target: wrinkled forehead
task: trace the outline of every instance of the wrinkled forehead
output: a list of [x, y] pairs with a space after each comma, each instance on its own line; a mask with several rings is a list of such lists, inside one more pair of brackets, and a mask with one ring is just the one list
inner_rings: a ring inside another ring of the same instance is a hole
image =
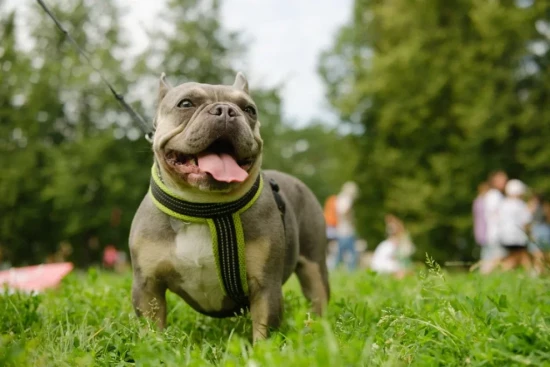
[[214, 85], [195, 83], [184, 83], [173, 88], [169, 91], [164, 100], [168, 103], [176, 103], [183, 99], [187, 98], [191, 100], [200, 100], [204, 103], [225, 102], [230, 102], [239, 105], [250, 104], [254, 104], [253, 99], [248, 94], [241, 90], [225, 85]]

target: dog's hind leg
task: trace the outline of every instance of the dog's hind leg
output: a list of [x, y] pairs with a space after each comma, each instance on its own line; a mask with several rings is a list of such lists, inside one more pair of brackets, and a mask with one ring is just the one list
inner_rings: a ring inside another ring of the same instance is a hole
[[313, 311], [319, 315], [323, 314], [329, 299], [330, 294], [328, 279], [328, 273], [327, 266], [325, 261], [313, 261], [301, 255], [298, 260], [296, 271], [304, 296], [311, 302]]

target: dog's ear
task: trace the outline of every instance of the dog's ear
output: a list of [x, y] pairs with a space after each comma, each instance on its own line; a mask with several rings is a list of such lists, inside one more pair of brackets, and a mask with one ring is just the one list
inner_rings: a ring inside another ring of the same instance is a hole
[[238, 72], [236, 76], [235, 83], [234, 81], [233, 87], [237, 89], [241, 90], [248, 94], [249, 93], [248, 86], [248, 82], [246, 78], [243, 73], [239, 72]]
[[165, 96], [172, 87], [170, 85], [166, 79], [166, 76], [164, 72], [160, 75], [159, 86], [158, 97], [157, 102], [159, 106], [161, 104], [160, 103]]

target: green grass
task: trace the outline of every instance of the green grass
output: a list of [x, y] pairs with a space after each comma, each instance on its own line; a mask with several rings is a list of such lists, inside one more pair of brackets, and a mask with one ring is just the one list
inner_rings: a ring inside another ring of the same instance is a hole
[[364, 272], [349, 274], [342, 272], [331, 274], [332, 298], [326, 319], [310, 318], [307, 307], [294, 278], [285, 287], [285, 317], [282, 327], [268, 340], [252, 347], [249, 342], [251, 327], [249, 317], [214, 319], [199, 315], [178, 298], [169, 294], [168, 328], [162, 333], [134, 316], [130, 301], [131, 275], [118, 276], [93, 270], [83, 274], [73, 274], [65, 279], [61, 289], [33, 297], [24, 295], [0, 296], [0, 366], [185, 366], [219, 365], [224, 366], [455, 366], [510, 366], [515, 365], [550, 366], [550, 280], [543, 278], [532, 278], [522, 273], [497, 274], [485, 277], [475, 274], [446, 274], [433, 265], [431, 269], [401, 281]]

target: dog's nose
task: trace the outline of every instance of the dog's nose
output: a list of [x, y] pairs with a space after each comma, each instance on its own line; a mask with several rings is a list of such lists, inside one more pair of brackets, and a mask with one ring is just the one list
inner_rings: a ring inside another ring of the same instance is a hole
[[227, 104], [217, 104], [208, 111], [211, 115], [213, 115], [227, 118], [234, 117], [238, 114], [237, 113], [235, 109], [231, 106]]

